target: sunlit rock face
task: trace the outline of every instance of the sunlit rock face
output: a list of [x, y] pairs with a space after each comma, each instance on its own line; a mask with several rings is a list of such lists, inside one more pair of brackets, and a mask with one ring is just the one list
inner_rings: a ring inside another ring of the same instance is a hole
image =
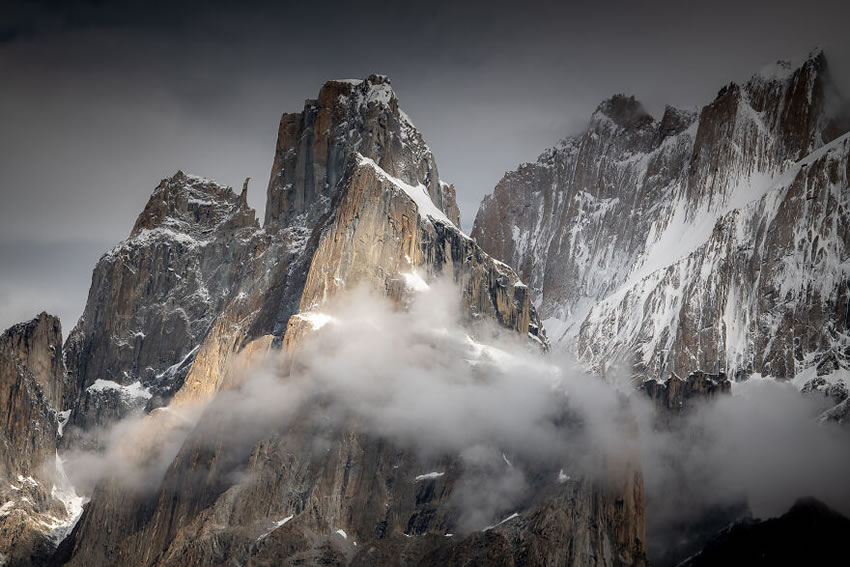
[[0, 429], [0, 555], [8, 565], [29, 565], [46, 560], [52, 552], [56, 541], [74, 518], [75, 510], [63, 500], [62, 481], [57, 474], [56, 449], [60, 426], [67, 416], [59, 415], [65, 382], [62, 360], [62, 340], [59, 319], [43, 313], [31, 321], [13, 326], [0, 335], [0, 414], [3, 423]]
[[[75, 565], [186, 565], [236, 563], [251, 565], [327, 564], [334, 565], [447, 564], [482, 560], [492, 564], [637, 565], [645, 563], [645, 522], [642, 479], [637, 455], [629, 451], [600, 457], [599, 476], [572, 479], [556, 469], [540, 476], [519, 514], [485, 531], [460, 530], [456, 488], [464, 478], [464, 465], [456, 453], [427, 457], [405, 445], [362, 431], [355, 421], [329, 431], [316, 431], [315, 408], [307, 407], [305, 418], [233, 445], [240, 428], [223, 426], [214, 408], [202, 414], [160, 474], [154, 490], [130, 491], [116, 478], [100, 482], [74, 532], [56, 554], [57, 562]], [[511, 268], [487, 255], [460, 228], [453, 187], [440, 181], [432, 154], [399, 106], [386, 78], [374, 75], [363, 81], [330, 81], [301, 113], [283, 115], [269, 187], [265, 226], [261, 230], [235, 194], [221, 188], [222, 229], [208, 229], [206, 215], [187, 220], [186, 232], [200, 232], [211, 242], [192, 254], [198, 255], [222, 241], [227, 253], [218, 253], [215, 270], [191, 276], [217, 282], [211, 301], [199, 306], [206, 327], [199, 337], [185, 330], [150, 382], [139, 380], [151, 395], [147, 410], [172, 396], [167, 410], [156, 409], [145, 419], [162, 423], [187, 408], [218, 399], [245, 379], [236, 369], [248, 358], [281, 350], [295, 358], [309, 336], [327, 322], [323, 307], [348, 291], [363, 288], [387, 297], [401, 309], [416, 295], [446, 279], [458, 290], [459, 317], [466, 326], [489, 320], [513, 333], [536, 352], [549, 346], [527, 288]], [[152, 201], [136, 225], [139, 231], [171, 217], [170, 207]], [[123, 307], [149, 322], [150, 301], [136, 293], [133, 308]], [[126, 287], [148, 289], [150, 275], [136, 280], [127, 268]], [[90, 303], [101, 303], [108, 285], [95, 282]], [[189, 288], [173, 301], [192, 303], [196, 294]], [[174, 178], [177, 193], [192, 190], [191, 183]], [[169, 428], [157, 428], [150, 445], [155, 446]], [[181, 277], [188, 278], [180, 265], [163, 263]], [[634, 432], [624, 408], [622, 430]], [[504, 454], [497, 462], [504, 470], [513, 466]], [[128, 377], [119, 383], [128, 388], [136, 383]], [[170, 260], [168, 245], [160, 253]], [[81, 380], [84, 393], [92, 388]]]
[[390, 175], [410, 185], [422, 184], [431, 200], [457, 227], [461, 224], [453, 186], [440, 180], [433, 154], [410, 119], [399, 107], [397, 98], [386, 76], [372, 75], [364, 80], [328, 81], [321, 89], [317, 99], [307, 99], [302, 113], [285, 113], [281, 119], [268, 193], [265, 222], [275, 221], [290, 225], [298, 215], [316, 219], [329, 205], [338, 190], [350, 154], [357, 152], [369, 158]]
[[800, 63], [779, 62], [762, 70], [743, 85], [731, 84], [721, 89], [714, 101], [699, 110], [687, 111], [667, 108], [661, 120], [651, 119], [634, 99], [617, 96], [599, 105], [585, 133], [566, 139], [532, 163], [507, 174], [480, 206], [472, 235], [482, 248], [516, 268], [526, 283], [554, 344], [573, 351], [593, 368], [604, 373], [618, 365], [637, 379], [666, 379], [699, 371], [726, 374], [734, 379], [756, 374], [805, 382], [812, 376], [845, 371], [848, 364], [848, 257], [850, 253], [848, 172], [850, 168], [847, 109], [830, 79], [825, 56], [819, 50]]
[[161, 404], [179, 388], [199, 345], [222, 309], [238, 294], [237, 284], [244, 275], [242, 267], [255, 253], [258, 226], [253, 210], [230, 189], [208, 180], [179, 172], [159, 183], [128, 237], [103, 256], [93, 271], [92, 284], [84, 313], [70, 334], [65, 347], [65, 361], [72, 380], [64, 396], [64, 407], [74, 407], [65, 443], [78, 442], [81, 435], [142, 409], [150, 402]]

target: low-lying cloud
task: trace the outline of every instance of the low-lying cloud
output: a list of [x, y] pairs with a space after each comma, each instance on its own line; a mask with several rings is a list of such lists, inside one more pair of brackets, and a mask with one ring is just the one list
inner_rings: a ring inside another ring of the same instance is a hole
[[[218, 394], [208, 405], [158, 410], [154, 416], [123, 421], [109, 432], [103, 452], [73, 455], [72, 480], [90, 490], [100, 475], [122, 478], [129, 488], [156, 488], [182, 443], [209, 443], [228, 458], [237, 473], [258, 441], [292, 426], [314, 431], [317, 444], [348, 427], [418, 453], [425, 460], [454, 455], [465, 472], [456, 485], [455, 500], [465, 529], [482, 529], [527, 502], [537, 478], [550, 478], [554, 484], [560, 471], [572, 476], [605, 476], [599, 465], [605, 455], [640, 454], [646, 487], [650, 538], [675, 540], [678, 526], [696, 521], [713, 508], [747, 502], [756, 516], [780, 515], [800, 496], [816, 496], [844, 513], [850, 513], [850, 458], [848, 429], [816, 420], [820, 407], [788, 384], [757, 380], [736, 385], [732, 396], [697, 404], [669, 430], [659, 426], [654, 406], [638, 391], [626, 394], [598, 378], [588, 375], [566, 357], [541, 352], [522, 338], [484, 322], [464, 320], [458, 290], [446, 282], [435, 282], [404, 309], [384, 298], [359, 289], [333, 300], [305, 319], [317, 327], [291, 360], [272, 355], [237, 377], [238, 387]], [[128, 446], [156, 446], [157, 458], [144, 460], [144, 467], [128, 457]], [[170, 413], [173, 427], [152, 426]]]

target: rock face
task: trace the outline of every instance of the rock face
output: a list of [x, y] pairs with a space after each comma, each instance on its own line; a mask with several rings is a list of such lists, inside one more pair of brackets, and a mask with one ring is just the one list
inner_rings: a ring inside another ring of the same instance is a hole
[[258, 226], [253, 210], [231, 190], [207, 180], [180, 172], [161, 182], [137, 220], [128, 238], [103, 256], [94, 269], [89, 297], [84, 313], [71, 333], [65, 346], [66, 363], [71, 375], [71, 384], [64, 398], [65, 407], [73, 407], [67, 442], [76, 438], [75, 432], [105, 425], [143, 407], [153, 398], [161, 404], [179, 388], [200, 343], [223, 308], [237, 293], [237, 283], [243, 275], [241, 268], [251, 255]]
[[[717, 565], [752, 565], [756, 566], [804, 564], [837, 565], [846, 562], [846, 549], [841, 544], [850, 533], [850, 520], [815, 499], [801, 499], [782, 517], [763, 520], [750, 519], [731, 526], [721, 532], [698, 553], [681, 564], [686, 567], [693, 567]], [[815, 540], [818, 544], [812, 545]]]
[[369, 158], [390, 175], [410, 185], [422, 184], [434, 205], [445, 213], [453, 224], [460, 227], [460, 219], [453, 186], [440, 181], [433, 154], [407, 115], [398, 108], [398, 101], [387, 77], [379, 75], [372, 75], [365, 80], [328, 81], [321, 89], [317, 99], [306, 101], [303, 113], [285, 113], [281, 120], [268, 192], [266, 223], [277, 221], [289, 225], [299, 216], [316, 217], [317, 212], [325, 209], [338, 189], [347, 160], [353, 151]]
[[634, 99], [618, 95], [598, 106], [585, 133], [567, 140], [505, 176], [481, 205], [472, 234], [482, 248], [516, 268], [525, 282], [553, 340], [602, 372], [615, 365], [624, 366], [639, 379], [660, 379], [700, 371], [740, 378], [754, 373], [790, 380], [815, 367], [820, 375], [847, 368], [848, 338], [849, 225], [850, 123], [830, 79], [825, 56], [819, 50], [797, 65], [782, 61], [761, 71], [743, 85], [729, 84], [700, 112], [667, 108], [661, 120], [652, 120]]
[[[464, 321], [492, 320], [526, 338], [535, 349], [549, 346], [526, 286], [511, 268], [487, 255], [460, 229], [453, 187], [440, 181], [432, 154], [399, 105], [386, 77], [372, 76], [363, 81], [330, 81], [301, 113], [283, 115], [269, 186], [265, 225], [258, 229], [242, 197], [209, 182], [179, 174], [158, 187], [128, 240], [103, 259], [96, 269], [89, 304], [68, 348], [77, 387], [74, 410], [82, 416], [100, 415], [87, 400], [95, 390], [120, 399], [126, 390], [148, 392], [147, 410], [170, 399], [168, 409], [152, 411], [147, 421], [168, 420], [187, 404], [207, 401], [238, 385], [231, 370], [244, 358], [276, 348], [295, 354], [313, 327], [312, 318], [330, 298], [359, 285], [389, 297], [403, 307], [415, 289], [443, 276], [458, 285]], [[453, 498], [464, 469], [457, 455], [428, 458], [380, 437], [363, 433], [354, 423], [326, 432], [320, 444], [309, 418], [232, 446], [240, 428], [223, 426], [212, 409], [193, 425], [153, 491], [129, 492], [113, 479], [100, 482], [74, 531], [57, 552], [55, 561], [72, 565], [327, 564], [333, 565], [464, 564], [480, 561], [511, 565], [645, 565], [643, 483], [636, 454], [613, 455], [601, 468], [602, 476], [561, 481], [557, 470], [548, 472], [519, 514], [488, 530], [453, 536], [460, 515]], [[195, 214], [191, 201], [213, 201], [212, 209]], [[78, 418], [81, 431], [100, 422]]]
[[62, 340], [59, 319], [43, 313], [31, 321], [13, 326], [0, 336], [0, 412], [3, 422], [0, 432], [0, 556], [7, 565], [32, 565], [46, 559], [52, 551], [57, 537], [65, 534], [60, 529], [67, 525], [74, 512], [65, 506], [57, 489], [62, 480], [56, 478], [56, 448], [60, 416], [57, 408], [61, 407], [65, 378], [62, 360]]
[[708, 398], [731, 393], [731, 382], [725, 374], [711, 375], [698, 371], [683, 379], [676, 376], [672, 376], [664, 382], [659, 382], [652, 380], [642, 383], [641, 388], [650, 399], [654, 401], [659, 410], [676, 414], [682, 413], [693, 400], [704, 400]]

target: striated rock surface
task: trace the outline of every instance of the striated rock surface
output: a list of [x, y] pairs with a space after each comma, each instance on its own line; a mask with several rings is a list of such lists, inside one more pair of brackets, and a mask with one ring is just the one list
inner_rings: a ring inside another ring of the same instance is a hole
[[[74, 565], [325, 564], [332, 565], [465, 564], [476, 561], [514, 565], [636, 565], [645, 564], [643, 483], [636, 455], [624, 453], [607, 457], [601, 478], [570, 478], [561, 471], [542, 471], [519, 514], [483, 532], [452, 534], [460, 524], [455, 492], [465, 468], [456, 454], [426, 457], [379, 436], [363, 433], [356, 422], [319, 432], [314, 408], [303, 409], [308, 415], [256, 436], [220, 420], [214, 401], [240, 384], [236, 368], [247, 359], [279, 347], [295, 355], [316, 326], [323, 305], [341, 292], [362, 286], [389, 297], [402, 309], [411, 295], [441, 276], [457, 284], [465, 322], [492, 320], [525, 338], [537, 349], [549, 344], [526, 287], [510, 267], [490, 257], [460, 230], [453, 188], [439, 180], [433, 156], [399, 106], [386, 78], [374, 75], [363, 81], [330, 81], [301, 113], [283, 115], [269, 187], [265, 227], [258, 229], [235, 197], [222, 189], [223, 215], [186, 218], [179, 234], [204, 235], [207, 244], [190, 249], [182, 264], [161, 264], [186, 280], [186, 265], [209, 292], [210, 301], [196, 303], [199, 325], [178, 328], [172, 350], [139, 363], [139, 347], [128, 347], [126, 354], [113, 342], [97, 370], [79, 361], [77, 406], [85, 416], [88, 393], [100, 389], [119, 398], [127, 388], [144, 388], [154, 400], [176, 390], [167, 409], [153, 411], [146, 419], [161, 426], [160, 435], [184, 408], [214, 400], [168, 462], [153, 490], [129, 491], [115, 478], [99, 483], [77, 526], [55, 555], [56, 562]], [[122, 324], [122, 334], [138, 332], [125, 320], [143, 321], [141, 332], [155, 321], [152, 298], [139, 290], [158, 290], [176, 307], [195, 304], [200, 283], [176, 294], [171, 284], [158, 288], [133, 262], [121, 285], [137, 291], [111, 308], [103, 308], [103, 298], [117, 294], [112, 276], [96, 281], [69, 360], [81, 361], [116, 333], [99, 329]], [[156, 191], [133, 232], [137, 236], [175, 218], [174, 207]], [[216, 186], [178, 175], [164, 182], [178, 196], [204, 186], [209, 194]], [[152, 254], [171, 258], [167, 242], [137, 247], [141, 260]], [[122, 389], [95, 382], [103, 371]], [[111, 255], [100, 264], [114, 270]], [[145, 376], [134, 372], [151, 366]]]
[[63, 479], [58, 477], [56, 449], [60, 425], [67, 416], [60, 416], [59, 411], [65, 385], [65, 378], [62, 360], [62, 339], [59, 319], [43, 313], [31, 321], [18, 324], [5, 331], [0, 338], [0, 414], [3, 422], [0, 431], [0, 558], [9, 566], [39, 564], [47, 559], [69, 523], [77, 512], [63, 499]]
[[145, 406], [152, 398], [159, 405], [178, 389], [200, 344], [224, 306], [238, 293], [237, 284], [243, 276], [243, 266], [253, 255], [258, 227], [253, 210], [249, 209], [244, 199], [230, 189], [207, 180], [180, 172], [160, 183], [134, 225], [129, 237], [102, 257], [93, 272], [91, 289], [84, 313], [71, 333], [65, 346], [66, 362], [72, 381], [64, 400], [65, 407], [73, 408], [68, 439], [74, 439], [77, 431], [86, 431], [109, 423]]
[[724, 373], [736, 379], [755, 374], [786, 379], [805, 376], [808, 368], [825, 375], [847, 367], [848, 345], [848, 226], [850, 206], [847, 112], [830, 78], [825, 55], [818, 50], [799, 63], [779, 62], [762, 70], [743, 85], [731, 84], [721, 89], [714, 101], [697, 112], [667, 108], [661, 120], [653, 120], [633, 98], [617, 96], [599, 105], [585, 133], [565, 140], [533, 162], [507, 174], [479, 209], [472, 235], [486, 251], [514, 266], [527, 284], [553, 341], [573, 351], [593, 368], [604, 373], [612, 366], [624, 366], [639, 379], [660, 379], [693, 372]]
[[343, 176], [345, 165], [351, 153], [356, 152], [371, 159], [389, 174], [410, 185], [422, 184], [431, 200], [457, 227], [461, 224], [453, 186], [440, 181], [433, 154], [407, 115], [399, 109], [397, 98], [387, 77], [380, 75], [372, 75], [364, 80], [328, 81], [321, 89], [317, 99], [307, 99], [302, 113], [287, 113], [282, 116], [268, 191], [266, 222], [292, 223], [296, 217], [303, 216], [312, 220], [327, 210]]

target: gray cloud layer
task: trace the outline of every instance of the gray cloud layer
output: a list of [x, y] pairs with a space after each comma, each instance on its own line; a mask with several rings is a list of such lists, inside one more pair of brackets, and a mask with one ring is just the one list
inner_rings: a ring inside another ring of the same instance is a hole
[[[839, 78], [847, 83], [850, 55], [845, 25], [850, 7], [841, 1], [739, 3], [728, 0], [684, 6], [681, 2], [397, 2], [351, 3], [175, 2], [127, 0], [115, 2], [11, 2], [0, 26], [0, 190], [0, 239], [34, 251], [39, 242], [97, 241], [114, 242], [123, 238], [158, 180], [180, 168], [234, 185], [251, 175], [250, 205], [262, 209], [279, 117], [282, 111], [298, 111], [327, 78], [362, 77], [375, 71], [390, 75], [402, 104], [435, 151], [443, 178], [456, 184], [465, 227], [469, 228], [480, 200], [508, 169], [533, 158], [560, 138], [581, 128], [598, 102], [616, 92], [633, 93], [657, 114], [667, 102], [687, 107], [709, 101], [724, 83], [745, 78], [768, 61], [807, 53], [815, 44], [825, 47]], [[0, 278], [0, 296], [16, 308], [0, 312], [0, 326], [11, 324], [28, 308], [34, 316], [43, 304], [27, 299], [26, 289]], [[79, 277], [61, 287], [70, 302], [61, 314], [68, 329], [82, 310], [89, 278]], [[56, 270], [82, 263], [90, 270], [91, 253], [65, 255]], [[4, 263], [3, 274], [24, 274], [21, 265]]]
[[[638, 435], [625, 436], [620, 416], [624, 396], [612, 385], [581, 371], [567, 358], [539, 353], [512, 334], [483, 324], [472, 338], [459, 319], [458, 289], [437, 283], [416, 300], [409, 311], [399, 311], [385, 298], [356, 292], [322, 308], [331, 319], [304, 344], [292, 373], [284, 377], [277, 359], [245, 369], [240, 389], [220, 393], [208, 407], [178, 407], [191, 422], [204, 412], [190, 442], [208, 444], [217, 451], [217, 470], [230, 470], [224, 463], [232, 463], [236, 483], [257, 441], [293, 426], [296, 431], [308, 431], [319, 444], [350, 428], [422, 454], [423, 459], [458, 456], [463, 470], [455, 497], [465, 529], [478, 530], [517, 510], [532, 497], [531, 491], [559, 483], [559, 470], [574, 477], [602, 478], [611, 471], [599, 465], [612, 455], [640, 455], [647, 492], [648, 540], [662, 549], [682, 536], [674, 526], [694, 524], [709, 509], [746, 502], [759, 517], [779, 516], [799, 497], [815, 496], [846, 514], [850, 513], [850, 455], [847, 451], [850, 430], [837, 424], [816, 421], [825, 401], [820, 394], [806, 398], [792, 386], [771, 380], [754, 380], [737, 385], [733, 395], [699, 404], [671, 431], [657, 427], [655, 408], [640, 393], [629, 388], [629, 411], [635, 414]], [[68, 454], [68, 471], [76, 486], [90, 490], [102, 475], [110, 475], [130, 488], [154, 488], [191, 428], [178, 421], [178, 428], [161, 430], [162, 414], [154, 417], [127, 420], [102, 436], [107, 445], [105, 452]], [[156, 459], [137, 448], [151, 446]]]

